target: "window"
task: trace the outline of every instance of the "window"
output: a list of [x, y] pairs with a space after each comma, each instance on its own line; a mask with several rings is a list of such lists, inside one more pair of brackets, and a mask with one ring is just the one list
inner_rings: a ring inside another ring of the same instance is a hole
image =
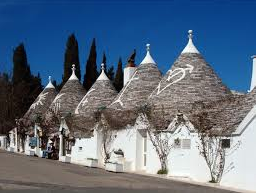
[[191, 149], [191, 140], [189, 139], [181, 139], [178, 138], [174, 139], [174, 148], [177, 149]]
[[182, 149], [191, 149], [191, 140], [189, 139], [183, 139], [182, 142]]
[[82, 147], [77, 148], [80, 150], [78, 151], [82, 151]]
[[147, 155], [147, 138], [145, 137], [143, 137], [143, 166], [146, 167], [147, 161], [146, 159]]
[[147, 152], [147, 138], [143, 138], [144, 146], [143, 145], [144, 149], [144, 152]]
[[221, 142], [222, 148], [230, 148], [230, 139], [222, 139]]
[[181, 148], [181, 140], [179, 138], [175, 138], [177, 139], [174, 139], [174, 148], [177, 149]]

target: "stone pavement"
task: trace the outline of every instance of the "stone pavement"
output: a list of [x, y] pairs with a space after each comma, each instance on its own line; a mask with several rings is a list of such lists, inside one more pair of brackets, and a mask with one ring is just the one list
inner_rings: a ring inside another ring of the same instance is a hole
[[58, 161], [26, 156], [24, 155], [6, 152], [0, 150], [0, 192], [38, 192], [36, 193], [45, 192], [102, 192], [106, 193], [111, 192], [111, 193], [118, 192], [155, 192], [182, 193], [180, 192], [189, 193], [229, 193], [230, 191], [201, 186], [199, 185], [180, 182], [158, 178], [128, 173], [114, 173], [108, 172], [102, 169], [93, 168], [89, 168], [82, 166], [70, 164], [62, 163]]

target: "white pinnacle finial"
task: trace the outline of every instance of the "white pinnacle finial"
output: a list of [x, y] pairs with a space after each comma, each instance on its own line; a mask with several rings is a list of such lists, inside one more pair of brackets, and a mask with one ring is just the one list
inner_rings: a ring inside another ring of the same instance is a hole
[[75, 70], [75, 64], [72, 64], [72, 71], [74, 74]]
[[75, 69], [75, 64], [72, 64], [72, 69], [71, 67], [72, 71], [72, 74], [69, 79], [70, 80], [78, 80], [78, 79], [75, 73], [76, 67]]
[[44, 88], [55, 88], [51, 81], [51, 76], [49, 76], [48, 79], [49, 81], [46, 87]]
[[146, 50], [149, 51], [150, 51], [150, 44], [146, 44]]
[[192, 40], [193, 36], [193, 30], [189, 30], [188, 33], [189, 35], [188, 36], [189, 40], [188, 43], [184, 49], [183, 48], [182, 54], [185, 53], [195, 53], [199, 54], [199, 52], [195, 46], [194, 45]]
[[150, 51], [150, 44], [146, 44], [146, 50], [147, 52], [145, 57], [141, 63], [142, 64], [156, 64], [152, 57], [151, 58]]
[[96, 79], [99, 80], [108, 80], [110, 79], [106, 76], [105, 71], [105, 64], [103, 63], [102, 62], [101, 67], [102, 70], [100, 76]]
[[190, 39], [194, 38], [193, 37], [193, 30], [189, 30], [188, 33], [189, 34], [188, 37]]
[[105, 64], [103, 62], [101, 65], [101, 70], [104, 71], [105, 69], [104, 65], [105, 67]]

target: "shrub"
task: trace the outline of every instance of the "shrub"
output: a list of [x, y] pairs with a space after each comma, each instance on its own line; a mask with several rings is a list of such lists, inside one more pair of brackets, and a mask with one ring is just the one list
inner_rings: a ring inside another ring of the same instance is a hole
[[168, 174], [168, 170], [167, 169], [163, 170], [161, 169], [159, 170], [158, 170], [157, 174]]

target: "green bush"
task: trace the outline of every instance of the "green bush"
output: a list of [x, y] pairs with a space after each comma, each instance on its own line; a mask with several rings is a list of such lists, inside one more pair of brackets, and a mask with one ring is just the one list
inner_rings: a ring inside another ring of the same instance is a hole
[[168, 174], [168, 170], [167, 169], [165, 170], [159, 169], [161, 170], [158, 170], [157, 174]]
[[217, 181], [215, 180], [210, 180], [209, 183], [217, 183]]

